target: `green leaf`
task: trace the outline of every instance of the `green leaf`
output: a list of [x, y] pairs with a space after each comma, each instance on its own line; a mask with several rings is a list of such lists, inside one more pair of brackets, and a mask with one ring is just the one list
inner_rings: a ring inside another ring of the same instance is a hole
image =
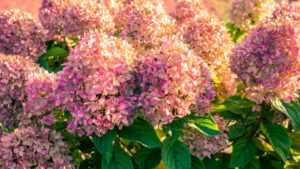
[[255, 157], [257, 149], [252, 139], [243, 138], [236, 142], [233, 146], [233, 150], [230, 162], [230, 167], [243, 167], [247, 165], [250, 161], [252, 159]]
[[84, 136], [82, 137], [77, 139], [80, 143], [81, 144], [77, 146], [78, 149], [85, 153], [90, 153], [94, 148], [94, 144], [90, 138], [86, 136]]
[[291, 133], [290, 132], [291, 146], [292, 152], [296, 154], [300, 155], [300, 136], [299, 134]]
[[65, 61], [65, 59], [69, 54], [69, 52], [63, 48], [57, 47], [53, 47], [49, 49], [46, 54], [43, 55], [39, 58], [37, 62], [38, 64], [49, 72], [57, 72], [63, 69], [62, 65]]
[[239, 96], [233, 96], [228, 98], [222, 103], [222, 104], [218, 106], [213, 108], [212, 111], [213, 112], [218, 112], [229, 111], [236, 114], [251, 113], [252, 111], [252, 107], [256, 105], [257, 104], [251, 101], [246, 98]]
[[185, 119], [175, 119], [177, 120], [173, 120], [173, 122], [169, 124], [163, 125], [163, 130], [167, 135], [171, 136], [171, 140], [169, 141], [173, 141], [173, 144], [177, 139], [177, 138], [181, 136], [183, 133], [183, 128], [185, 123]]
[[48, 63], [47, 56], [45, 55], [41, 55], [43, 56], [39, 57], [38, 61], [37, 59], [37, 64], [41, 67], [50, 72], [50, 71]]
[[263, 169], [283, 169], [283, 164], [281, 160], [279, 159], [274, 158], [271, 154], [266, 155], [268, 156], [264, 156], [260, 158], [259, 159], [261, 166], [263, 166]]
[[296, 100], [292, 102], [288, 103], [284, 103], [286, 102], [279, 100], [277, 97], [276, 99], [272, 101], [272, 105], [277, 109], [283, 113], [287, 116], [288, 116], [291, 121], [292, 121], [293, 127], [297, 133], [298, 129], [299, 131], [300, 117], [300, 101]]
[[217, 162], [215, 158], [214, 157], [213, 155], [211, 158], [204, 158], [203, 161], [205, 165], [205, 168], [208, 169], [218, 169], [217, 166]]
[[55, 47], [51, 48], [48, 52], [47, 50], [46, 56], [49, 56], [47, 57], [51, 56], [58, 57], [56, 56], [61, 57], [65, 57], [69, 55], [69, 52], [66, 50], [62, 48], [58, 47]]
[[153, 169], [160, 163], [161, 159], [161, 149], [159, 148], [153, 149], [141, 148], [133, 157], [136, 164], [138, 165], [139, 169]]
[[231, 155], [226, 153], [218, 153], [214, 155], [210, 158], [214, 158], [216, 164], [215, 168], [220, 169], [229, 169], [230, 167], [229, 168], [230, 164], [230, 159]]
[[181, 142], [177, 140], [172, 145], [172, 141], [169, 140], [171, 139], [167, 139], [164, 143], [162, 149], [162, 159], [165, 165], [170, 169], [190, 169], [191, 165], [191, 158], [189, 150], [187, 146]]
[[100, 153], [96, 151], [96, 152], [92, 154], [92, 159], [94, 166], [95, 169], [101, 169], [102, 165], [102, 157]]
[[116, 138], [117, 132], [114, 130], [110, 130], [112, 131], [109, 131], [104, 135], [101, 137], [99, 137], [95, 135], [93, 137], [93, 141], [95, 145], [97, 150], [101, 153], [106, 162], [109, 163], [112, 158], [113, 154], [113, 142]]
[[274, 152], [274, 150], [272, 146], [273, 145], [271, 145], [266, 141], [265, 140], [265, 139], [259, 137], [255, 137], [254, 139], [253, 137], [253, 141], [254, 141], [257, 148], [262, 151], [267, 152]]
[[288, 134], [285, 128], [279, 125], [273, 124], [267, 125], [261, 124], [261, 129], [264, 134], [268, 139], [271, 144], [275, 150], [282, 159], [284, 162], [288, 158], [289, 152], [290, 147], [291, 149], [291, 142]]
[[152, 148], [156, 148], [161, 146], [161, 143], [155, 132], [154, 128], [148, 123], [141, 119], [138, 119], [133, 125], [126, 127], [123, 128], [119, 133], [119, 135], [123, 138], [127, 140], [134, 141], [136, 141], [142, 144], [147, 147]]
[[90, 159], [86, 159], [82, 161], [79, 166], [78, 169], [91, 169], [89, 168], [93, 167], [93, 161]]
[[230, 126], [229, 128], [229, 132], [228, 134], [229, 140], [232, 140], [240, 137], [244, 134], [244, 130], [242, 126], [240, 125], [242, 124], [237, 123], [235, 124]]
[[255, 159], [250, 160], [252, 161], [248, 163], [244, 169], [261, 169], [261, 168], [260, 164], [258, 160], [254, 158]]
[[207, 115], [202, 117], [196, 116], [191, 116], [189, 117], [189, 121], [188, 125], [198, 130], [204, 134], [208, 136], [215, 136], [220, 134], [220, 131], [215, 121], [210, 115]]
[[218, 112], [218, 115], [222, 117], [224, 118], [222, 119], [229, 120], [237, 120], [241, 119], [242, 116], [237, 114], [235, 114], [230, 111], [220, 111], [222, 112]]
[[191, 169], [205, 169], [205, 165], [203, 161], [199, 160], [197, 157], [193, 156], [191, 156]]
[[229, 22], [229, 23], [226, 24], [226, 26], [228, 30], [228, 32], [231, 36], [233, 42], [236, 43], [241, 39], [243, 38], [243, 34], [244, 36], [246, 32], [240, 30], [239, 28], [235, 27], [235, 25]]
[[115, 146], [113, 151], [113, 155], [111, 160], [109, 164], [106, 160], [102, 160], [102, 169], [133, 169], [133, 165], [129, 155], [121, 148], [119, 146]]

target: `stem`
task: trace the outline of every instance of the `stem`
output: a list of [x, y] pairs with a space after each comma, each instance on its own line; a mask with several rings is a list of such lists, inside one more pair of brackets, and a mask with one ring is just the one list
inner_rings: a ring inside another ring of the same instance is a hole
[[122, 141], [119, 136], [118, 138], [117, 136], [116, 141], [116, 142], [120, 144], [125, 150], [125, 151], [129, 153], [130, 156], [133, 156], [134, 153], [130, 150], [128, 149], [126, 144], [123, 142]]

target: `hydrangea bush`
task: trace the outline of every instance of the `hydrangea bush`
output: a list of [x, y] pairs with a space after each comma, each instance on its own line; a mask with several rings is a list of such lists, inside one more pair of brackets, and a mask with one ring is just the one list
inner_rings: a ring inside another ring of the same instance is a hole
[[231, 22], [226, 23], [210, 13], [206, 3], [201, 0], [177, 0], [173, 10], [167, 12], [165, 1], [158, 0], [42, 0], [38, 21], [28, 13], [18, 10], [0, 12], [0, 169], [36, 169], [152, 169], [156, 168], [179, 169], [292, 169], [300, 167], [299, 129], [300, 125], [300, 33], [299, 29], [300, 17], [299, 2], [265, 0], [233, 1], [230, 16]]

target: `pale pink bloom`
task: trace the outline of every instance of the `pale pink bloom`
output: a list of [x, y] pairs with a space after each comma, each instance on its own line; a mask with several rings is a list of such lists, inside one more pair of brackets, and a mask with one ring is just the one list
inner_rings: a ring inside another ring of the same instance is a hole
[[59, 169], [66, 168], [70, 169], [75, 167], [71, 163], [71, 158], [69, 155], [69, 149], [67, 143], [63, 142], [63, 138], [60, 133], [44, 128], [38, 128], [36, 129], [28, 127], [30, 128], [21, 128], [17, 129], [14, 133], [5, 134], [4, 133], [0, 139], [0, 154], [1, 152], [0, 161], [0, 169], [11, 168], [35, 168], [40, 169], [51, 168], [55, 168]]
[[90, 32], [85, 35], [69, 56], [64, 68], [59, 74], [59, 81], [57, 91], [56, 105], [61, 105], [71, 112], [72, 118], [68, 124], [68, 130], [80, 134], [85, 134], [90, 135], [94, 133], [100, 136], [112, 129], [116, 126], [120, 128], [127, 126], [133, 121], [133, 112], [135, 107], [132, 103], [135, 99], [133, 95], [133, 88], [134, 83], [132, 83], [133, 76], [132, 72], [136, 56], [135, 50], [125, 41], [107, 35], [103, 35], [97, 32]]
[[218, 94], [223, 97], [235, 95], [237, 85], [236, 80], [236, 74], [232, 73], [229, 67], [229, 59], [233, 45], [230, 35], [227, 32], [226, 26], [217, 19], [218, 18], [207, 16], [201, 17], [199, 16], [198, 18], [188, 24], [186, 29], [183, 32], [183, 36], [184, 42], [188, 44], [190, 48], [197, 56], [201, 58], [206, 62], [207, 62], [214, 75], [214, 76], [218, 78]]
[[215, 94], [210, 72], [206, 64], [201, 58], [197, 58], [184, 44], [176, 39], [165, 39], [162, 45], [159, 49], [153, 49], [145, 53], [139, 62], [137, 73], [140, 90], [138, 105], [142, 108], [145, 117], [151, 121], [153, 125], [170, 123], [177, 118], [181, 118], [189, 114], [190, 114], [193, 109], [198, 115], [203, 115], [210, 110], [210, 102], [214, 100]]
[[43, 0], [42, 7], [40, 8], [39, 15], [40, 20], [43, 25], [49, 32], [48, 38], [50, 39], [57, 35], [65, 37], [82, 35], [82, 34], [91, 30], [97, 30], [112, 34], [114, 33], [114, 26], [113, 19], [109, 11], [106, 7], [99, 3], [95, 0]]
[[13, 9], [15, 10], [11, 10], [5, 11], [0, 13], [0, 52], [9, 55], [19, 55], [33, 59], [35, 61], [43, 54], [44, 54], [46, 50], [46, 46], [44, 42], [46, 33], [41, 24], [36, 21], [31, 14], [17, 9]]

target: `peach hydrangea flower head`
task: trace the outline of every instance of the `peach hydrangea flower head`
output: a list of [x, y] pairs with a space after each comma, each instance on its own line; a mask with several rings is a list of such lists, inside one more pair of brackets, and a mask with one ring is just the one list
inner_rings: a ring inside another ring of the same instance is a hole
[[93, 31], [93, 32], [86, 33], [74, 50], [72, 50], [67, 62], [65, 63], [63, 71], [59, 72], [59, 80], [57, 90], [57, 94], [56, 105], [61, 105], [71, 112], [72, 118], [68, 124], [68, 130], [82, 135], [84, 134], [89, 135], [94, 134], [101, 136], [116, 126], [120, 128], [127, 126], [133, 122], [133, 113], [135, 108], [133, 104], [134, 99], [131, 79], [133, 78], [132, 71], [134, 66], [136, 55], [135, 50], [126, 41]]
[[128, 0], [124, 5], [114, 16], [114, 21], [116, 26], [116, 30], [120, 32], [124, 29], [125, 24], [129, 19], [134, 12], [138, 10], [147, 10], [147, 8], [151, 9], [159, 6], [160, 10], [165, 10], [162, 8], [163, 2], [162, 4], [161, 0]]
[[74, 167], [71, 163], [72, 158], [69, 155], [69, 150], [68, 145], [64, 142], [61, 134], [51, 130], [44, 128], [30, 128], [21, 128], [17, 129], [14, 133], [5, 134], [4, 133], [0, 139], [0, 164], [1, 168], [36, 168], [40, 169], [49, 168], [64, 168], [73, 169]]
[[195, 19], [199, 16], [208, 16], [209, 14], [206, 7], [205, 2], [204, 4], [203, 0], [178, 0], [175, 9], [170, 14], [172, 17], [176, 19], [176, 22], [178, 26], [183, 27], [185, 26]]
[[139, 8], [135, 8], [135, 10], [131, 12], [126, 23], [125, 22], [124, 28], [121, 33], [121, 37], [126, 40], [139, 50], [140, 53], [146, 50], [160, 46], [164, 37], [168, 37], [175, 33], [175, 22], [165, 11], [162, 5], [156, 5], [152, 3], [148, 3], [147, 5], [140, 6]]
[[36, 61], [40, 55], [41, 56], [45, 51], [46, 47], [44, 42], [46, 33], [41, 24], [35, 20], [31, 14], [17, 9], [14, 9], [6, 11], [0, 13], [0, 52], [9, 55], [19, 55], [30, 58]]
[[98, 0], [98, 4], [99, 3], [107, 8], [112, 16], [114, 16], [127, 4], [129, 0]]
[[39, 17], [43, 25], [49, 32], [49, 39], [50, 39], [56, 36], [61, 36], [65, 37], [82, 35], [82, 34], [91, 30], [98, 30], [110, 34], [114, 34], [114, 27], [113, 18], [107, 8], [95, 0], [43, 0], [42, 6], [39, 11]]
[[282, 4], [275, 9], [271, 17], [265, 20], [264, 22], [271, 22], [273, 20], [290, 20], [299, 21], [300, 19], [300, 3], [298, 0], [297, 2], [285, 3]]
[[230, 17], [231, 21], [235, 26], [243, 31], [248, 31], [252, 29], [257, 25], [263, 20], [268, 17], [272, 15], [273, 12], [278, 5], [279, 4], [274, 1], [276, 0], [234, 0], [231, 7], [230, 12]]
[[300, 88], [300, 43], [300, 36], [299, 21], [292, 21], [288, 19], [286, 20], [274, 20], [271, 22], [266, 22], [262, 24], [249, 33], [233, 50], [230, 63], [232, 71], [238, 75], [238, 79], [242, 81], [246, 87], [245, 95], [252, 100], [258, 103], [269, 102], [272, 98], [277, 97], [288, 102], [296, 98], [296, 94]]
[[170, 39], [166, 38], [160, 48], [147, 51], [142, 57], [138, 64], [137, 73], [140, 91], [138, 105], [142, 108], [145, 118], [152, 122], [153, 125], [171, 123], [174, 119], [183, 117], [191, 113], [191, 109], [201, 115], [205, 115], [210, 109], [209, 103], [214, 100], [215, 94], [210, 72], [206, 64], [203, 60], [196, 58], [193, 54], [185, 45], [185, 44], [175, 38]]
[[200, 57], [206, 62], [207, 62], [214, 75], [214, 76], [218, 78], [219, 92], [217, 93], [221, 96], [229, 96], [234, 95], [236, 91], [237, 83], [235, 82], [236, 76], [234, 73], [232, 73], [229, 67], [229, 58], [232, 49], [234, 45], [233, 44], [230, 36], [227, 32], [226, 26], [221, 23], [217, 18], [213, 17], [199, 17], [195, 20], [190, 22], [186, 29], [183, 33], [184, 42], [188, 44], [190, 49], [199, 57]]

